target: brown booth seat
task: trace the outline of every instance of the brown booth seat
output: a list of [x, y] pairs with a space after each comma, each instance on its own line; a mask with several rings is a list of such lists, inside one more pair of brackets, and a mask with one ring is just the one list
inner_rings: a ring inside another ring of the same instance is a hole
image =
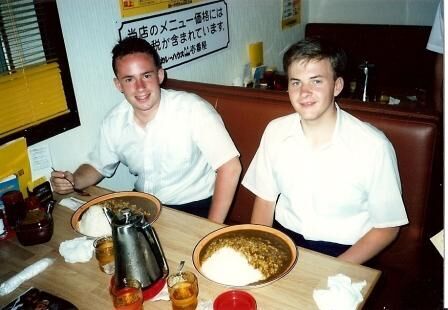
[[[403, 197], [410, 223], [401, 229], [399, 236], [390, 247], [368, 264], [383, 271], [382, 280], [378, 286], [376, 300], [386, 304], [390, 301], [386, 300], [392, 291], [395, 296], [410, 283], [419, 276], [423, 243], [427, 238], [426, 231], [429, 198], [438, 127], [438, 118], [433, 115], [403, 111], [376, 104], [366, 104], [340, 100], [339, 105], [345, 110], [382, 130], [394, 145], [397, 156], [402, 185]], [[251, 89], [168, 79], [163, 87], [196, 93], [211, 103], [220, 114], [233, 140], [241, 155], [240, 159], [243, 167], [242, 176], [243, 176], [258, 147], [263, 131], [270, 120], [294, 112], [286, 92]], [[253, 194], [240, 184], [237, 189], [233, 205], [227, 220], [228, 224], [249, 223], [254, 199]]]

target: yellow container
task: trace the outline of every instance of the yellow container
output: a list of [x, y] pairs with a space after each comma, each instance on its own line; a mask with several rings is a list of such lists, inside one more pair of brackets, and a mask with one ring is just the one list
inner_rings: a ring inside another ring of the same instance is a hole
[[252, 68], [257, 67], [263, 65], [263, 42], [259, 41], [261, 42], [250, 43], [247, 48], [248, 50], [249, 63]]

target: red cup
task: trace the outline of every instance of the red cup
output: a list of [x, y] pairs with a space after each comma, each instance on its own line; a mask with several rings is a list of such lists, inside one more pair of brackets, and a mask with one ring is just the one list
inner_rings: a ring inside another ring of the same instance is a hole
[[237, 290], [230, 290], [232, 291], [227, 291], [219, 295], [215, 300], [213, 304], [213, 309], [216, 310], [256, 310], [257, 306], [256, 302], [253, 296], [245, 291]]
[[4, 205], [6, 218], [8, 223], [10, 227], [15, 228], [19, 219], [25, 218], [26, 214], [26, 209], [24, 199], [22, 193], [19, 191], [15, 190], [13, 191], [9, 191], [3, 194], [1, 198]]

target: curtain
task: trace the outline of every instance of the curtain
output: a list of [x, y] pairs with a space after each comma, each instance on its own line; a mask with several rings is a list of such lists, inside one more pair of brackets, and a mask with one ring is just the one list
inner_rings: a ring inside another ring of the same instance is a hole
[[58, 61], [51, 46], [45, 46], [41, 38], [39, 23], [39, 12], [35, 7], [32, 0], [0, 0], [0, 33], [1, 37], [0, 64], [0, 138], [5, 136], [67, 113], [69, 113], [63, 87]]

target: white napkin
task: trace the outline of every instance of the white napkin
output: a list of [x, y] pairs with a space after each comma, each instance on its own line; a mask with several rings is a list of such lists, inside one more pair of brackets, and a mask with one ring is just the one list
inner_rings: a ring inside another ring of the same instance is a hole
[[441, 231], [432, 237], [430, 239], [433, 244], [439, 252], [442, 257], [444, 257], [444, 230], [442, 229]]
[[[167, 284], [165, 282], [165, 285], [161, 291], [155, 296], [153, 298], [149, 299], [149, 301], [154, 302], [154, 301], [163, 300], [169, 301], [170, 300], [168, 290]], [[198, 302], [197, 309], [200, 310], [213, 310], [213, 305], [212, 301], [200, 299]]]
[[391, 105], [398, 105], [400, 102], [400, 100], [396, 98], [392, 97], [389, 97], [389, 100], [388, 104]]
[[0, 296], [3, 296], [13, 291], [21, 284], [25, 281], [35, 276], [45, 270], [46, 268], [54, 263], [55, 259], [45, 258], [38, 261], [27, 267], [23, 270], [14, 276], [4, 282], [0, 286]]
[[75, 211], [81, 206], [86, 203], [85, 202], [85, 201], [78, 199], [74, 197], [68, 197], [70, 198], [65, 198], [59, 201], [59, 204], [68, 208], [74, 211]]
[[88, 239], [84, 236], [85, 237], [81, 237], [61, 242], [59, 248], [59, 252], [64, 258], [67, 263], [87, 262], [93, 257], [94, 250], [93, 244], [94, 240]]
[[336, 274], [338, 275], [328, 277], [328, 281], [327, 285], [329, 289], [316, 289], [313, 293], [313, 297], [317, 305], [320, 310], [349, 310], [356, 309], [357, 305], [364, 300], [361, 293], [362, 288], [366, 285], [366, 281], [352, 283], [350, 278], [348, 276], [341, 274]]
[[150, 299], [148, 300], [151, 301], [166, 300], [170, 300], [168, 290], [167, 284], [166, 282], [163, 288], [157, 295]]

